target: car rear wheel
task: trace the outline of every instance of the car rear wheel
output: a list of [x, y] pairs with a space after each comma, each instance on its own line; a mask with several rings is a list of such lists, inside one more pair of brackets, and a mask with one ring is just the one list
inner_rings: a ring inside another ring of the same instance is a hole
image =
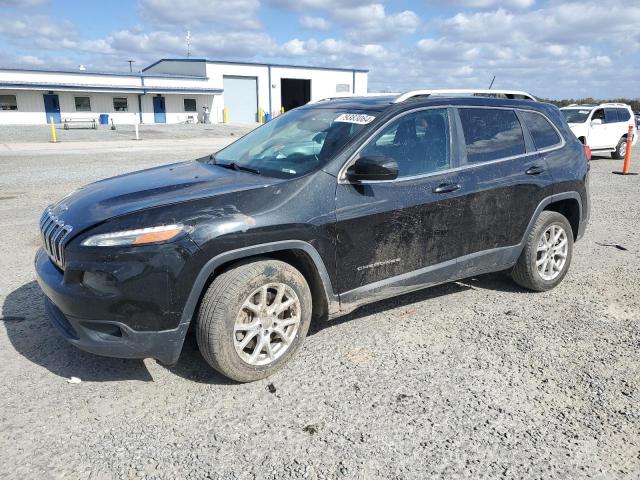
[[535, 291], [544, 291], [552, 289], [563, 280], [570, 266], [573, 249], [573, 234], [571, 226], [567, 219], [562, 214], [551, 211], [543, 211], [538, 218], [528, 237], [521, 255], [511, 273], [513, 280], [523, 287]]
[[614, 152], [612, 153], [612, 157], [615, 159], [624, 159], [624, 158], [626, 154], [627, 147], [626, 146], [626, 137], [622, 137], [619, 141]]
[[260, 260], [238, 265], [216, 277], [203, 297], [197, 320], [197, 340], [202, 355], [212, 367], [227, 377], [240, 382], [254, 381], [267, 377], [279, 369], [296, 353], [307, 333], [311, 319], [312, 301], [310, 290], [304, 276], [289, 264], [275, 260]]

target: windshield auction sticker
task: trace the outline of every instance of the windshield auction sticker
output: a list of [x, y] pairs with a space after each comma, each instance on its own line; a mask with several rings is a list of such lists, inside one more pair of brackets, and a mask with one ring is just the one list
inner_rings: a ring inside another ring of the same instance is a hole
[[376, 117], [370, 115], [362, 114], [345, 113], [338, 116], [335, 120], [335, 122], [352, 123], [356, 124], [365, 125], [373, 121]]

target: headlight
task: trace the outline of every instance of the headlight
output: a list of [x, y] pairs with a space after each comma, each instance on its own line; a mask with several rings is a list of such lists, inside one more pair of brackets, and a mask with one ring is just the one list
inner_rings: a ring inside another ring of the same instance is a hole
[[95, 235], [88, 238], [80, 244], [84, 246], [111, 246], [134, 245], [140, 245], [161, 242], [169, 240], [175, 237], [184, 231], [184, 226], [180, 224], [168, 225], [109, 233]]

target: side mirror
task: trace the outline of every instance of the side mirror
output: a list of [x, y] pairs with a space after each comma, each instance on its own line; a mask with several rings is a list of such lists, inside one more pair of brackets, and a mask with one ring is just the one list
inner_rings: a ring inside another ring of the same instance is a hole
[[591, 122], [591, 126], [602, 125], [602, 123], [603, 123], [601, 119], [593, 119]]
[[346, 172], [346, 178], [350, 181], [355, 183], [363, 181], [374, 181], [393, 180], [398, 177], [398, 164], [394, 159], [381, 155], [362, 157], [358, 158], [355, 163], [350, 166]]

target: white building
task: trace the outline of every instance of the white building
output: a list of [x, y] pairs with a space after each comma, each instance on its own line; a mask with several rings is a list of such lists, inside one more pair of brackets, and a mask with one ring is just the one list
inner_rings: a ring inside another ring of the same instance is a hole
[[0, 69], [0, 124], [45, 124], [52, 116], [57, 124], [82, 120], [99, 120], [100, 115], [106, 115], [116, 124], [128, 124], [138, 121], [144, 123], [175, 123], [203, 121], [204, 106], [208, 108], [211, 122], [223, 122], [225, 106], [228, 122], [252, 123], [268, 113], [274, 115], [311, 101], [329, 97], [367, 93], [368, 74], [367, 70], [213, 61], [202, 59], [162, 59], [147, 67], [140, 73], [107, 73], [36, 70]]

